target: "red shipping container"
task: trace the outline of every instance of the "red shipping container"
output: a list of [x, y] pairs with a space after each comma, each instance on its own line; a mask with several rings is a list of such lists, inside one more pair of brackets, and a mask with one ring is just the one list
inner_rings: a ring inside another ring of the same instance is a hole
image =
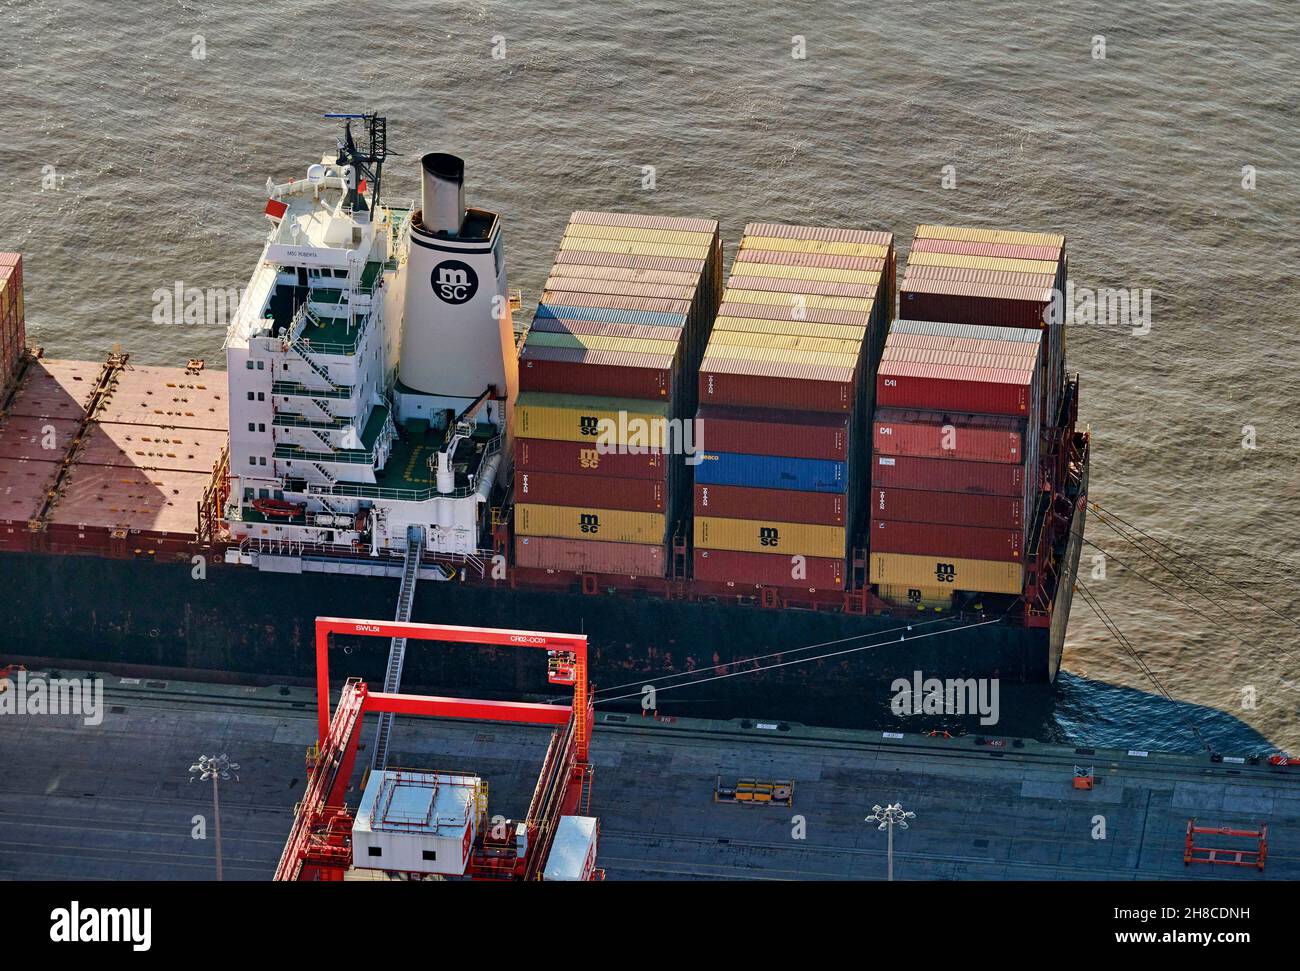
[[877, 455], [913, 456], [954, 460], [1023, 463], [1028, 455], [1024, 440], [1028, 419], [882, 408], [877, 410], [873, 427], [874, 450]]
[[519, 356], [519, 390], [622, 398], [663, 399], [669, 398], [675, 385], [671, 358], [665, 355], [639, 354], [616, 351], [592, 351], [579, 348], [525, 347]]
[[[650, 269], [639, 269], [627, 267], [597, 267], [556, 262], [552, 267], [548, 280], [566, 277], [577, 277], [587, 280], [602, 280], [674, 285], [695, 288], [699, 282], [699, 273], [678, 272]], [[546, 288], [551, 288], [549, 281]]]
[[900, 288], [900, 315], [909, 319], [997, 326], [1042, 327], [1051, 307], [1050, 299], [1044, 300], [1007, 299], [954, 294], [943, 292], [930, 292], [921, 288], [922, 281], [905, 281]]
[[898, 456], [877, 455], [872, 458], [872, 488], [917, 489], [938, 492], [953, 492], [1014, 497], [1023, 499], [1026, 494], [1026, 475], [1024, 466], [1012, 464]]
[[608, 574], [641, 577], [663, 576], [665, 572], [665, 551], [663, 546], [540, 537], [517, 536], [515, 547], [515, 562], [518, 567], [550, 569], [563, 572]]
[[784, 321], [847, 324], [858, 326], [870, 326], [872, 313], [863, 311], [839, 310], [831, 310], [816, 308], [805, 308], [802, 312], [788, 301], [778, 305], [728, 302], [724, 299], [716, 315], [740, 318], [753, 318]]
[[754, 249], [744, 245], [742, 239], [742, 246], [735, 258], [735, 262], [748, 263], [762, 263], [773, 265], [819, 267], [884, 272], [889, 259], [883, 257], [877, 258], [829, 254], [805, 253]]
[[718, 221], [693, 217], [658, 216], [620, 213], [605, 211], [579, 210], [571, 213], [569, 224], [602, 227], [619, 227], [666, 230], [670, 231], [708, 233], [713, 234], [716, 242], [719, 226]]
[[747, 224], [743, 229], [742, 245], [745, 241], [745, 237], [760, 237], [837, 242], [891, 246], [893, 241], [893, 232], [814, 226], [806, 226], [778, 223], [756, 222]]
[[793, 589], [842, 589], [844, 585], [844, 561], [837, 558], [807, 557], [798, 558], [779, 554], [758, 553], [703, 549], [696, 549], [694, 553], [694, 577], [696, 581], [729, 584], [739, 589], [766, 586]]
[[543, 291], [541, 303], [554, 306], [582, 307], [596, 309], [617, 309], [685, 314], [690, 313], [691, 301], [625, 296], [588, 294], [565, 291], [549, 291]]
[[706, 485], [696, 483], [694, 507], [696, 516], [711, 516], [738, 519], [845, 526], [846, 509], [845, 496], [841, 494], [731, 486]]
[[[969, 337], [951, 337], [891, 332], [887, 338], [884, 354], [896, 349], [936, 350], [950, 352], [1019, 357], [1035, 359], [1039, 357], [1042, 340], [1033, 343]], [[1025, 333], [1026, 329], [1017, 329], [1017, 333]]]
[[525, 471], [516, 471], [514, 485], [516, 502], [568, 506], [581, 506], [642, 512], [664, 512], [666, 484], [662, 479], [616, 478], [603, 474], [569, 474]]
[[914, 239], [909, 252], [929, 252], [1053, 262], [1060, 259], [1062, 247], [1046, 246], [933, 239]]
[[700, 402], [729, 405], [784, 408], [820, 412], [850, 412], [855, 400], [856, 368], [742, 360], [709, 357], [700, 365]]
[[624, 280], [590, 279], [575, 275], [551, 275], [544, 284], [544, 293], [564, 292], [624, 296], [645, 297], [655, 299], [690, 300], [694, 298], [696, 287]]
[[16, 375], [25, 345], [25, 323], [22, 302], [23, 279], [21, 254], [15, 253], [0, 253], [0, 392], [5, 391]]
[[706, 264], [704, 260], [680, 258], [594, 252], [586, 251], [565, 250], [557, 253], [555, 263], [560, 264], [636, 268], [693, 273], [698, 274], [703, 272]]
[[1028, 273], [953, 267], [925, 266], [910, 264], [905, 269], [904, 282], [925, 280], [930, 281], [948, 281], [966, 283], [1052, 289], [1056, 287], [1058, 278], [1055, 274]]
[[872, 519], [868, 540], [868, 552], [942, 556], [952, 558], [1003, 561], [1020, 561], [1023, 556], [1023, 532], [1016, 530], [1003, 530], [945, 524], [887, 521]]
[[994, 284], [972, 283], [913, 278], [904, 280], [904, 286], [908, 289], [923, 293], [942, 294], [979, 299], [1046, 304], [1052, 300], [1052, 287], [1020, 286], [1010, 286]]
[[879, 367], [875, 400], [878, 407], [904, 408], [1018, 416], [1027, 415], [1040, 408], [1038, 372], [1031, 364], [1027, 369], [999, 370], [970, 366], [918, 363], [903, 361], [882, 361]]
[[668, 325], [631, 324], [552, 318], [535, 318], [530, 326], [530, 332], [540, 332], [610, 337], [638, 340], [664, 340], [680, 342], [683, 327]]
[[877, 293], [878, 285], [874, 283], [868, 284], [806, 280], [790, 278], [747, 276], [738, 276], [733, 273], [728, 282], [728, 288], [744, 290], [770, 291], [777, 294], [801, 294], [850, 297], [874, 299]]
[[514, 442], [514, 460], [516, 476], [522, 471], [548, 472], [599, 476], [602, 480], [613, 478], [664, 479], [667, 473], [667, 459], [662, 453], [636, 454], [601, 453], [594, 444], [551, 440], [520, 438]]
[[977, 367], [981, 369], [1015, 371], [1038, 366], [1036, 355], [1019, 354], [1008, 350], [1010, 343], [991, 352], [984, 350], [977, 351], [923, 348], [893, 344], [885, 347], [881, 357], [881, 361], [902, 361], [916, 363], [948, 365], [958, 367]]
[[870, 516], [897, 522], [923, 522], [1019, 531], [1023, 533], [1027, 525], [1024, 502], [1021, 497], [1002, 496], [892, 488], [872, 488]]
[[697, 412], [698, 448], [714, 451], [847, 461], [850, 435], [849, 419], [846, 415], [704, 405]]

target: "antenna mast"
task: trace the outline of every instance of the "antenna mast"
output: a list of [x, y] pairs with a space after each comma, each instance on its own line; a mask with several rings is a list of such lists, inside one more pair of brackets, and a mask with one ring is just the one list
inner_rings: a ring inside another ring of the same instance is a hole
[[[338, 112], [325, 114], [324, 118], [344, 120], [344, 135], [338, 140], [339, 162], [353, 165], [360, 177], [364, 177], [372, 188], [372, 209], [379, 206], [383, 163], [388, 156], [386, 128], [386, 117], [373, 112], [359, 113]], [[362, 121], [366, 130], [363, 139], [367, 149], [362, 150], [355, 141], [351, 126], [353, 121]], [[353, 198], [348, 201], [355, 207], [358, 193], [354, 189]]]

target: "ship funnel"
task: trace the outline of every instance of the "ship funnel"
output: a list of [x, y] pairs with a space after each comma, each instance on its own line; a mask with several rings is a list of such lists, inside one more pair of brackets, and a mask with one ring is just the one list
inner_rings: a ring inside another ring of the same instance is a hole
[[432, 233], [443, 233], [453, 237], [458, 236], [465, 218], [464, 183], [464, 161], [459, 157], [444, 153], [427, 153], [422, 158], [422, 206], [421, 221], [425, 229]]

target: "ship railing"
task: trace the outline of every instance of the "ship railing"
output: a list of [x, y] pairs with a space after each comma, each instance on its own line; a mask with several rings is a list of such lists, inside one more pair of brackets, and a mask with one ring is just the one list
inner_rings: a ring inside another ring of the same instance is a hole
[[228, 328], [224, 346], [229, 347], [238, 339], [245, 335], [245, 329], [255, 322], [254, 314], [260, 314], [266, 305], [278, 277], [278, 267], [266, 260], [265, 248]]
[[327, 189], [336, 189], [345, 192], [348, 187], [342, 176], [327, 176], [316, 183], [298, 179], [291, 179], [282, 183], [275, 183], [268, 179], [266, 188], [269, 198], [279, 200], [288, 195], [301, 194], [309, 190], [316, 191]]
[[352, 386], [338, 386], [328, 389], [309, 388], [299, 382], [287, 381], [277, 381], [272, 383], [272, 394], [286, 396], [351, 400], [353, 390]]
[[[422, 488], [398, 487], [388, 487], [367, 483], [339, 483], [330, 487], [312, 483], [307, 484], [309, 493], [313, 494], [385, 499], [403, 501], [421, 502], [441, 497], [458, 499], [470, 497], [478, 491], [481, 470], [489, 458], [500, 451], [505, 437], [499, 434], [487, 441], [479, 468], [468, 476], [467, 483], [448, 492], [441, 492], [434, 486]], [[376, 454], [382, 444], [377, 443], [375, 448]], [[288, 458], [295, 458], [299, 456], [282, 456]]]
[[304, 461], [337, 464], [374, 465], [376, 458], [376, 450], [339, 450], [332, 452], [309, 451], [297, 445], [277, 445], [273, 453], [275, 459]]
[[340, 430], [346, 428], [350, 423], [345, 419], [334, 417], [329, 421], [310, 419], [300, 415], [283, 412], [275, 415], [273, 425], [280, 427], [296, 427], [329, 430]]
[[399, 245], [404, 241], [403, 229], [414, 216], [414, 199], [406, 201], [404, 205], [391, 205], [385, 204], [383, 207], [388, 215], [389, 229], [390, 235], [394, 244]]
[[316, 323], [319, 319], [308, 309], [308, 304], [304, 303], [293, 319], [290, 326], [291, 343], [310, 353], [343, 356], [351, 356], [355, 355], [366, 331], [371, 325], [378, 313], [378, 304], [372, 304], [369, 310], [362, 314], [353, 315], [357, 318], [351, 331], [352, 337], [346, 341], [325, 341], [310, 337], [306, 330], [307, 322]]
[[468, 485], [443, 494], [434, 487], [421, 489], [384, 487], [365, 483], [341, 483], [328, 487], [315, 483], [308, 483], [308, 493], [317, 496], [340, 496], [421, 502], [436, 498], [467, 498], [477, 491], [477, 485]]
[[[334, 543], [266, 537], [244, 537], [237, 547], [240, 553], [266, 553], [274, 555], [318, 556], [334, 560], [373, 564], [377, 561], [400, 567], [405, 559], [405, 548], [381, 548], [372, 551], [369, 546], [359, 549], [348, 543]], [[475, 565], [482, 576], [484, 560], [489, 561], [496, 554], [492, 550], [478, 549], [465, 552], [424, 552], [420, 559], [421, 568], [438, 562]]]
[[413, 199], [407, 201], [404, 206], [396, 207], [390, 207], [391, 218], [390, 229], [391, 235], [390, 258], [385, 264], [385, 268], [391, 270], [398, 269], [409, 253], [410, 241], [410, 235], [407, 229], [413, 217], [415, 209], [415, 203]]

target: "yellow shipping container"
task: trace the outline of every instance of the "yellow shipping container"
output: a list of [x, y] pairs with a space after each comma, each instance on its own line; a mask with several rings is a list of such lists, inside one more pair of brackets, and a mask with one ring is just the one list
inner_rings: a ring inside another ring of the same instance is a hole
[[1049, 261], [977, 256], [955, 254], [924, 252], [911, 252], [908, 257], [909, 264], [921, 266], [936, 266], [991, 270], [1009, 272], [1044, 274], [1055, 274], [1057, 267], [1056, 263]]
[[668, 403], [636, 399], [603, 398], [535, 392], [525, 392], [518, 395], [515, 408], [515, 433], [518, 437], [566, 441], [663, 448]]
[[965, 559], [937, 556], [887, 553], [871, 553], [870, 559], [869, 583], [916, 587], [950, 586], [954, 591], [959, 590], [991, 593], [1020, 594], [1023, 590], [1023, 563]]
[[628, 353], [664, 355], [671, 357], [675, 355], [679, 345], [677, 341], [640, 339], [606, 336], [530, 331], [525, 346], [540, 346], [623, 352]]
[[839, 558], [846, 556], [846, 532], [844, 527], [796, 523], [774, 522], [695, 516], [694, 537], [696, 547], [747, 552]]
[[955, 591], [929, 587], [914, 587], [902, 585], [879, 584], [879, 597], [889, 602], [901, 605], [915, 604], [930, 607], [951, 607]]
[[709, 347], [731, 345], [755, 348], [785, 349], [801, 351], [830, 353], [857, 356], [861, 350], [861, 341], [787, 335], [745, 333], [740, 331], [715, 331], [709, 339]]
[[561, 241], [560, 250], [668, 257], [702, 260], [708, 259], [711, 249], [707, 246], [655, 243], [618, 240], [607, 240], [582, 237], [565, 236]]
[[915, 236], [920, 239], [935, 239], [986, 243], [1064, 247], [1065, 239], [1063, 235], [1015, 231], [922, 225], [917, 228]]
[[517, 504], [515, 508], [517, 535], [594, 540], [652, 545], [663, 545], [666, 529], [666, 518], [664, 513], [640, 512], [594, 508], [532, 504]]
[[806, 294], [791, 294], [769, 291], [737, 289], [729, 287], [724, 291], [722, 302], [746, 303], [777, 306], [801, 306], [812, 309], [835, 310], [851, 310], [870, 313], [874, 303], [872, 298], [841, 297]]
[[866, 326], [803, 321], [791, 321], [729, 316], [720, 316], [715, 319], [713, 332], [737, 332], [754, 334], [759, 333], [840, 339], [860, 342], [865, 339], [868, 330]]
[[[577, 278], [587, 280], [603, 280], [636, 282], [695, 288], [700, 280], [700, 274], [685, 272], [653, 270], [641, 270], [618, 267], [593, 266], [588, 264], [556, 263], [551, 268], [549, 281], [570, 278]], [[554, 289], [566, 289], [557, 285]]]
[[715, 345], [711, 341], [705, 352], [706, 357], [726, 358], [736, 360], [759, 361], [779, 364], [783, 363], [804, 364], [826, 367], [855, 368], [860, 361], [860, 354], [843, 354], [746, 346], [741, 344], [723, 344]]
[[711, 233], [611, 226], [571, 223], [565, 229], [565, 236], [612, 240], [619, 240], [686, 245], [707, 246], [711, 244], [714, 237]]
[[[694, 298], [696, 287], [661, 284], [638, 284], [626, 281], [598, 280], [574, 276], [563, 276], [551, 275], [542, 286], [544, 291], [559, 291], [618, 296], [651, 296], [655, 299], [673, 299], [690, 300]], [[653, 287], [653, 294], [647, 291]]]
[[744, 262], [739, 257], [731, 269], [731, 275], [806, 280], [824, 282], [835, 282], [864, 285], [878, 284], [881, 276], [880, 271], [842, 269], [829, 267], [815, 267], [791, 265]]
[[884, 258], [889, 251], [889, 247], [878, 244], [868, 244], [834, 241], [804, 240], [779, 237], [744, 236], [741, 241], [739, 250], [742, 254], [746, 250], [759, 250], [853, 256], [871, 258]]

